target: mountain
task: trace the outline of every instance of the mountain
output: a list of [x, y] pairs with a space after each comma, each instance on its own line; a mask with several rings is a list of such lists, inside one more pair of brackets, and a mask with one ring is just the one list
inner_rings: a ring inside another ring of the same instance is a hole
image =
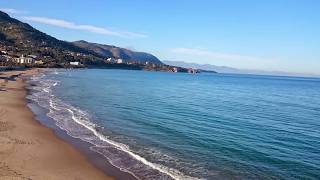
[[[21, 66], [34, 67], [53, 67], [57, 68], [62, 67], [74, 67], [71, 62], [75, 61], [80, 62], [78, 67], [108, 68], [117, 69], [128, 69], [154, 71], [177, 72], [188, 72], [190, 69], [163, 64], [158, 58], [151, 54], [143, 52], [138, 52], [127, 49], [109, 45], [106, 45], [81, 41], [70, 42], [59, 40], [36, 29], [29, 25], [11, 17], [7, 14], [1, 11], [0, 12], [0, 62], [2, 66], [11, 67]], [[34, 58], [41, 61], [41, 64], [35, 63], [18, 63], [15, 58], [23, 56], [22, 55]], [[123, 63], [121, 62], [117, 63], [113, 61], [108, 61], [109, 57], [123, 59]]]
[[210, 71], [215, 71], [221, 73], [233, 73], [240, 74], [244, 73], [244, 70], [242, 70], [230, 67], [224, 66], [217, 66], [209, 64], [205, 64], [189, 63], [182, 61], [163, 61], [165, 64], [177, 66], [188, 68], [192, 68], [205, 70]]
[[293, 76], [312, 77], [318, 77], [320, 76], [315, 74], [295, 73], [288, 72], [274, 71], [252, 70], [253, 69], [239, 69], [231, 67], [223, 66], [217, 66], [209, 64], [205, 64], [189, 63], [182, 61], [162, 61], [166, 64], [173, 66], [177, 66], [187, 68], [192, 68], [206, 70], [211, 71], [215, 71], [219, 73], [223, 73], [240, 74], [248, 74], [265, 75], [284, 76]]
[[79, 61], [85, 65], [103, 66], [106, 65], [105, 60], [110, 57], [119, 58], [123, 59], [126, 62], [135, 62], [143, 64], [148, 61], [150, 63], [161, 65], [163, 64], [158, 58], [148, 53], [131, 51], [127, 49], [114, 46], [91, 43], [83, 41], [70, 42], [59, 40], [36, 29], [29, 25], [11, 17], [7, 14], [1, 11], [0, 12], [0, 48], [1, 50], [5, 49], [12, 57], [17, 57], [23, 55], [36, 55], [46, 62], [46, 64], [62, 65], [67, 64], [71, 61]]
[[28, 49], [32, 51], [38, 49], [42, 47], [51, 48], [57, 50], [67, 50], [75, 52], [90, 54], [94, 54], [94, 53], [78, 47], [68, 42], [59, 40], [40, 31], [34, 28], [28, 24], [20, 21], [16, 19], [12, 18], [6, 13], [0, 11], [0, 36], [1, 44], [4, 44], [14, 46], [22, 50], [26, 50]]
[[142, 52], [138, 52], [127, 49], [114, 46], [87, 42], [82, 40], [78, 41], [73, 42], [74, 45], [87, 50], [92, 51], [102, 56], [107, 57], [111, 57], [123, 59], [124, 61], [128, 62], [132, 61], [136, 61], [140, 63], [145, 63], [147, 62], [155, 64], [162, 64], [162, 63], [158, 58], [151, 54]]

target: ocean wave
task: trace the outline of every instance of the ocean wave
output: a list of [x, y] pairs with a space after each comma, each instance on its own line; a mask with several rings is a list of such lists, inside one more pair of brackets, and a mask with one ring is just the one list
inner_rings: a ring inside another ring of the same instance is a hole
[[[34, 91], [26, 97], [36, 102], [42, 107], [49, 110], [47, 116], [53, 119], [58, 127], [66, 131], [68, 135], [85, 141], [93, 145], [90, 149], [101, 154], [113, 165], [123, 171], [131, 174], [138, 179], [184, 179], [189, 180], [198, 178], [188, 176], [175, 169], [151, 162], [139, 155], [134, 153], [129, 146], [109, 139], [109, 138], [101, 133], [100, 127], [90, 121], [90, 114], [63, 101], [53, 95], [53, 88], [59, 85], [59, 80], [51, 79], [44, 73], [39, 74], [41, 75], [31, 77], [31, 81], [35, 82], [39, 85], [30, 87]], [[59, 71], [54, 71], [53, 74], [58, 75]]]

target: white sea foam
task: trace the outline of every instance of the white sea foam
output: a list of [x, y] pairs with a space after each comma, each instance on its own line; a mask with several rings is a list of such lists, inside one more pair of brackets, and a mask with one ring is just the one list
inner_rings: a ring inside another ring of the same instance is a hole
[[144, 158], [138, 155], [133, 153], [126, 145], [112, 141], [113, 140], [110, 140], [103, 135], [97, 132], [94, 127], [95, 127], [95, 125], [86, 121], [81, 120], [76, 117], [71, 109], [67, 109], [72, 115], [72, 119], [79, 124], [85, 127], [94, 133], [95, 136], [97, 137], [101, 140], [106, 142], [114, 146], [118, 149], [125, 152], [136, 159], [145, 164], [159, 171], [168, 175], [174, 179], [195, 179], [197, 178], [189, 177], [184, 175], [180, 172], [174, 169], [170, 169], [164, 166], [158, 164], [152, 163], [148, 161]]
[[[40, 86], [36, 86], [32, 89], [39, 91], [27, 97], [37, 102], [41, 106], [49, 110], [48, 116], [52, 118], [56, 121], [56, 125], [67, 132], [70, 136], [81, 139], [92, 144], [98, 148], [104, 148], [110, 145], [114, 148], [120, 151], [125, 153], [150, 168], [160, 172], [166, 175], [171, 178], [161, 178], [164, 179], [187, 179], [185, 180], [198, 179], [193, 177], [187, 176], [175, 169], [171, 168], [158, 164], [150, 162], [141, 156], [136, 154], [130, 150], [129, 146], [109, 139], [105, 136], [97, 131], [97, 125], [91, 122], [90, 121], [87, 113], [71, 105], [66, 103], [52, 95], [52, 87], [57, 86], [59, 82], [52, 80], [48, 79], [44, 79], [45, 73], [38, 76], [32, 77], [32, 80], [40, 83]], [[112, 159], [101, 152], [94, 148], [90, 148], [93, 150], [104, 155], [110, 162], [110, 163], [119, 168], [123, 171], [128, 172], [140, 179], [140, 177], [136, 175], [125, 167], [116, 164]], [[59, 73], [56, 70], [54, 73], [55, 74]], [[71, 117], [73, 121], [69, 121]], [[89, 136], [91, 132], [93, 136]]]

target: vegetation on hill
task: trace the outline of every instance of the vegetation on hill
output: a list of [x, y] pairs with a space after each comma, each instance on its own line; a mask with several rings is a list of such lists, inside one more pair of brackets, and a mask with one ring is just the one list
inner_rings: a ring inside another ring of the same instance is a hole
[[[54, 67], [68, 67], [72, 66], [72, 62], [78, 62], [81, 64], [77, 67], [88, 67], [111, 68], [131, 69], [157, 71], [188, 72], [188, 69], [163, 64], [159, 59], [151, 54], [141, 52], [137, 52], [127, 49], [114, 46], [91, 43], [84, 41], [68, 42], [59, 40], [36, 29], [29, 25], [11, 17], [7, 14], [0, 11], [0, 66], [21, 66]], [[35, 59], [29, 63], [25, 63], [25, 60], [20, 59], [24, 57], [33, 58]], [[37, 59], [38, 63], [34, 63]]]
[[76, 41], [72, 43], [77, 46], [87, 50], [92, 51], [102, 56], [109, 57], [113, 57], [118, 59], [122, 59], [126, 62], [136, 62], [144, 64], [147, 62], [155, 64], [163, 64], [159, 59], [151, 54], [142, 52], [138, 52], [127, 49], [114, 46], [101, 44], [87, 42], [82, 40], [80, 41]]

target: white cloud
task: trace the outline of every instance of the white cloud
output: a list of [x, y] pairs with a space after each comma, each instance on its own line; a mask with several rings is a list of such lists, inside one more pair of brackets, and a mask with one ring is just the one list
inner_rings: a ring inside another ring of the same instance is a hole
[[189, 48], [173, 48], [175, 49], [171, 49], [171, 52], [178, 54], [186, 55], [190, 55], [204, 58], [214, 60], [220, 60], [237, 61], [256, 62], [264, 62], [269, 60], [267, 60], [262, 58], [250, 56], [241, 55], [235, 54], [223, 53], [217, 52], [213, 52], [205, 50]]
[[0, 11], [2, 11], [6, 13], [13, 14], [19, 14], [24, 13], [24, 11], [20, 11], [15, 9], [9, 8], [0, 8]]
[[106, 28], [83, 24], [78, 24], [71, 22], [59, 19], [56, 19], [44, 17], [25, 16], [21, 18], [30, 22], [35, 22], [44, 24], [51, 25], [64, 28], [70, 29], [81, 30], [105, 35], [122, 37], [129, 38], [143, 37], [147, 37], [145, 34], [132, 32], [120, 31], [114, 31]]

